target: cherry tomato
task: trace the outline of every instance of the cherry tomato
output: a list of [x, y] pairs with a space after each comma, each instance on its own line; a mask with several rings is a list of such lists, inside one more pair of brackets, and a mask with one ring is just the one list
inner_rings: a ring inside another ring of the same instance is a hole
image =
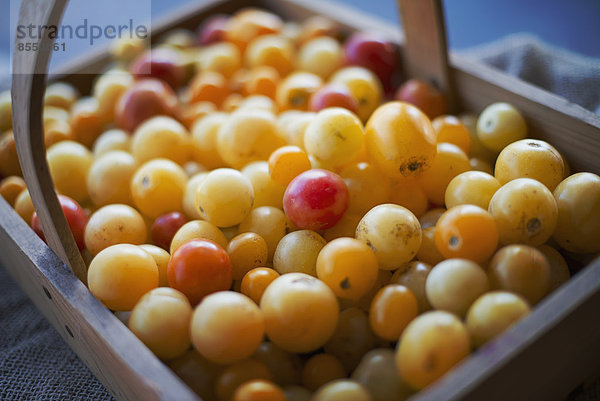
[[[58, 195], [58, 199], [69, 226], [79, 250], [81, 250], [85, 247], [84, 240], [84, 236], [85, 228], [88, 222], [88, 216], [80, 205], [74, 200], [64, 195]], [[34, 212], [31, 221], [31, 226], [41, 239], [45, 241], [45, 239], [37, 213]]]
[[137, 58], [131, 67], [131, 72], [137, 79], [150, 78], [160, 79], [170, 85], [173, 89], [177, 89], [183, 83], [185, 76], [185, 72], [181, 61], [182, 53], [170, 47], [163, 47], [148, 51]]
[[243, 276], [241, 284], [241, 293], [251, 298], [255, 303], [259, 304], [264, 292], [271, 282], [280, 276], [278, 272], [273, 269], [265, 267], [258, 267], [249, 271]]
[[260, 344], [264, 335], [264, 321], [259, 307], [245, 295], [232, 291], [219, 291], [205, 297], [195, 309], [191, 318], [190, 333], [193, 346], [197, 351], [210, 361], [221, 364], [229, 364], [246, 359], [251, 356]]
[[178, 100], [171, 87], [162, 81], [154, 79], [148, 78], [137, 81], [123, 93], [115, 107], [115, 120], [119, 128], [132, 133], [138, 125], [152, 116], [161, 115], [174, 116]]
[[492, 289], [506, 290], [519, 295], [526, 299], [530, 305], [534, 305], [538, 302], [547, 294], [550, 287], [551, 268], [549, 263], [544, 254], [537, 249], [530, 246], [520, 244], [518, 245], [508, 245], [499, 250], [493, 257], [488, 266], [488, 273], [490, 284]]
[[555, 231], [557, 224], [558, 212], [557, 203], [553, 195], [544, 184], [529, 178], [517, 178], [505, 184], [495, 192], [489, 203], [488, 210], [497, 223], [500, 243], [505, 245], [512, 244], [522, 244], [537, 246], [546, 242]]
[[197, 38], [198, 44], [203, 45], [207, 45], [218, 42], [222, 41], [225, 35], [225, 27], [229, 18], [229, 17], [225, 15], [218, 14], [204, 20], [204, 22], [197, 28]]
[[[375, 347], [377, 343], [377, 339], [375, 335], [372, 331], [369, 324], [369, 318], [366, 311], [354, 306], [343, 309], [339, 316], [338, 323], [334, 332], [331, 337], [324, 346], [325, 352], [339, 360], [347, 372], [353, 371], [358, 365], [363, 355], [369, 350]], [[386, 271], [382, 271], [385, 278]], [[308, 388], [308, 384], [304, 383]], [[341, 306], [343, 301], [340, 301]]]
[[474, 347], [479, 347], [503, 332], [530, 312], [530, 307], [523, 298], [513, 293], [504, 291], [492, 291], [486, 293], [478, 298], [471, 306], [466, 317], [466, 325], [471, 337], [471, 342]]
[[331, 228], [341, 219], [348, 206], [348, 190], [342, 178], [333, 172], [319, 169], [312, 169], [300, 174], [289, 183], [284, 195], [284, 211], [289, 218], [297, 227], [316, 231]]
[[470, 306], [476, 299], [490, 289], [489, 281], [485, 271], [477, 264], [467, 259], [451, 258], [438, 263], [427, 277], [425, 286], [427, 299], [435, 309], [450, 312], [460, 317], [464, 317]]
[[563, 249], [576, 253], [594, 253], [600, 251], [600, 243], [598, 239], [600, 235], [600, 177], [592, 173], [577, 173], [563, 180], [554, 191], [558, 212], [557, 224], [553, 234], [553, 238]]
[[198, 238], [190, 240], [182, 245], [172, 254], [167, 271], [168, 279], [170, 286], [180, 291], [186, 295], [192, 305], [196, 305], [204, 296], [217, 291], [230, 289], [232, 282], [232, 271], [230, 259], [225, 250], [213, 241]]
[[315, 401], [344, 401], [348, 400], [357, 401], [371, 401], [372, 399], [365, 387], [359, 383], [349, 379], [340, 379], [328, 383], [320, 388], [315, 394], [312, 400]]
[[532, 178], [547, 186], [550, 191], [554, 191], [557, 185], [562, 181], [565, 176], [564, 172], [564, 161], [558, 150], [545, 141], [533, 139], [523, 139], [510, 144], [503, 149], [498, 156], [495, 165], [495, 176], [502, 185], [516, 178]]
[[171, 212], [157, 217], [151, 227], [151, 237], [154, 244], [166, 250], [170, 249], [171, 242], [175, 234], [187, 221], [186, 217], [181, 212]]
[[527, 125], [521, 113], [513, 106], [507, 103], [494, 103], [485, 108], [480, 115], [477, 122], [477, 136], [484, 146], [496, 152], [500, 152], [505, 147], [511, 143], [524, 138], [527, 136]]
[[296, 146], [284, 146], [274, 151], [269, 157], [269, 173], [272, 180], [279, 184], [286, 186], [299, 174], [310, 169], [311, 167], [310, 161], [308, 155], [303, 150]]
[[394, 401], [407, 399], [413, 392], [410, 388], [399, 376], [396, 371], [395, 353], [393, 349], [385, 348], [376, 348], [364, 354], [360, 363], [353, 372], [351, 378], [364, 386], [368, 391], [374, 401]]
[[416, 106], [426, 114], [430, 118], [434, 118], [445, 113], [447, 110], [447, 103], [444, 95], [436, 88], [427, 82], [419, 79], [410, 79], [403, 84], [397, 91], [395, 95], [396, 100], [407, 102]]
[[286, 351], [299, 352], [303, 353], [316, 350], [325, 344], [335, 331], [339, 316], [339, 306], [334, 293], [326, 284], [314, 277], [303, 273], [288, 273], [277, 278], [269, 285], [263, 294], [260, 305], [265, 321], [265, 331], [271, 341]]
[[407, 325], [417, 316], [418, 308], [417, 300], [412, 291], [403, 285], [395, 284], [390, 284], [378, 291], [373, 300], [370, 307], [369, 319], [371, 328], [380, 337], [392, 341], [396, 341], [400, 336]]
[[443, 115], [433, 119], [432, 124], [437, 136], [437, 142], [439, 143], [444, 142], [451, 143], [457, 146], [467, 154], [469, 153], [471, 138], [469, 131], [466, 127], [457, 117], [449, 115]]
[[[415, 178], [432, 166], [436, 153], [436, 135], [428, 117], [413, 105], [402, 102], [389, 102], [377, 108], [368, 121], [365, 128], [365, 134], [366, 148], [372, 163], [377, 167], [387, 176], [392, 179]], [[402, 131], [402, 135], [397, 134]]]
[[472, 205], [458, 205], [445, 212], [437, 222], [434, 237], [436, 247], [445, 258], [465, 258], [478, 263], [485, 263], [494, 253], [498, 245], [499, 235], [498, 228], [494, 219], [487, 211], [478, 206]]
[[286, 397], [282, 390], [275, 384], [267, 380], [255, 379], [242, 384], [235, 392], [233, 396], [233, 401], [286, 401]]
[[263, 363], [272, 371], [274, 378], [274, 382], [281, 386], [287, 386], [299, 384], [301, 379], [301, 373], [303, 362], [299, 355], [284, 350], [269, 341], [263, 341], [255, 352], [252, 357], [255, 360]]
[[302, 371], [302, 384], [310, 390], [314, 391], [332, 380], [339, 379], [346, 377], [346, 373], [343, 365], [336, 357], [326, 353], [321, 353], [313, 356], [306, 361]]
[[396, 353], [396, 367], [403, 380], [415, 389], [422, 389], [433, 382], [444, 374], [469, 354], [470, 350], [470, 340], [468, 331], [462, 321], [456, 315], [443, 311], [431, 311], [423, 314], [414, 319], [406, 328], [397, 346]]
[[377, 279], [378, 265], [378, 261], [376, 255], [368, 245], [358, 239], [350, 238], [339, 238], [330, 242], [322, 248], [317, 258], [316, 265], [317, 277], [330, 287], [337, 296], [341, 298], [356, 300], [366, 294], [372, 287]]

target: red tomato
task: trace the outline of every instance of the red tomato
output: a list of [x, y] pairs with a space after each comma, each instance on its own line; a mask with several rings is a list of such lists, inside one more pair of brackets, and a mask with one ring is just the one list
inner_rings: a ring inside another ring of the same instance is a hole
[[169, 285], [185, 294], [193, 306], [199, 303], [203, 297], [214, 292], [230, 289], [232, 282], [232, 266], [228, 255], [224, 249], [216, 243], [207, 239], [195, 238], [183, 244], [172, 254], [168, 264], [167, 273]]
[[209, 18], [197, 28], [197, 38], [198, 44], [203, 45], [207, 45], [224, 40], [226, 25], [229, 19], [228, 16], [219, 14]]
[[[80, 205], [73, 199], [64, 195], [58, 195], [58, 199], [69, 226], [79, 250], [81, 251], [85, 246], [84, 241], [84, 236], [85, 228], [88, 222], [88, 216]], [[37, 213], [34, 212], [31, 223], [32, 228], [41, 239], [45, 241], [45, 239]]]
[[154, 244], [168, 251], [169, 251], [172, 239], [181, 226], [182, 226], [187, 222], [187, 218], [180, 212], [172, 212], [160, 216], [155, 219], [151, 227], [151, 237]]
[[131, 67], [131, 72], [136, 79], [147, 78], [154, 78], [159, 79], [167, 83], [175, 90], [181, 86], [185, 79], [185, 72], [180, 60], [178, 60], [180, 56], [177, 51], [167, 48], [157, 48], [146, 52], [137, 58]]
[[291, 181], [286, 190], [283, 198], [284, 210], [289, 219], [299, 228], [317, 231], [333, 227], [341, 218], [347, 209], [349, 197], [348, 190], [342, 178], [331, 171], [319, 169], [311, 169], [300, 174]]

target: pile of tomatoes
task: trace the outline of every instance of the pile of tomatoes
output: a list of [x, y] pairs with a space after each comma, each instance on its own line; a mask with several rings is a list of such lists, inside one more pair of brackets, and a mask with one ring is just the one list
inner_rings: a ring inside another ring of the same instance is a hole
[[[89, 290], [127, 323], [130, 329], [205, 400], [401, 400], [434, 382], [466, 356], [514, 324], [571, 275], [561, 252], [592, 254], [600, 252], [600, 177], [591, 173], [570, 174], [568, 165], [558, 150], [542, 140], [528, 138], [526, 121], [517, 109], [506, 103], [493, 103], [479, 115], [447, 116], [444, 96], [425, 81], [409, 80], [400, 85], [398, 46], [375, 33], [355, 33], [344, 39], [337, 24], [318, 15], [301, 23], [285, 22], [270, 12], [250, 9], [208, 19], [195, 33], [182, 30], [169, 33], [151, 50], [137, 40], [119, 40], [112, 48], [114, 66], [96, 79], [91, 96], [83, 97], [67, 83], [52, 83], [46, 91], [43, 122], [49, 169], [73, 236], [89, 267], [87, 279]], [[40, 236], [44, 237], [18, 165], [10, 125], [10, 98], [0, 95], [0, 128], [5, 131], [0, 142], [0, 192]]]

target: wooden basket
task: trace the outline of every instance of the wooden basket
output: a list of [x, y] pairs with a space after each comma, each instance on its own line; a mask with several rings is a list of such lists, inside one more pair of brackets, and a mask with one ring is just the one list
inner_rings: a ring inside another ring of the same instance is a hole
[[[4, 200], [0, 198], [0, 261], [7, 269], [70, 346], [118, 400], [200, 400], [197, 396], [141, 343], [112, 313], [93, 297], [77, 276], [85, 280], [85, 267], [59, 206], [48, 171], [42, 132], [42, 106], [46, 75], [30, 73], [13, 76], [12, 88], [14, 132], [22, 169], [49, 246], [45, 245]], [[503, 400], [562, 399], [594, 371], [600, 360], [600, 260], [596, 260], [536, 306], [529, 316], [497, 339], [469, 357], [441, 379], [415, 396], [413, 400]], [[441, 0], [399, 0], [406, 40], [402, 46], [408, 74], [435, 80], [449, 96], [455, 108], [478, 112], [491, 103], [499, 101], [510, 102], [522, 111], [528, 122], [531, 136], [549, 141], [564, 154], [575, 171], [585, 170], [600, 174], [600, 117], [561, 98], [498, 71], [447, 52]], [[384, 30], [402, 39], [396, 27], [340, 6], [313, 0], [211, 0], [154, 24], [154, 37], [174, 27], [194, 28], [207, 16], [217, 13], [230, 13], [247, 6], [264, 7], [288, 19], [302, 19], [315, 14], [322, 14], [340, 23], [344, 29]], [[59, 22], [67, 0], [24, 0], [19, 23], [47, 24]], [[79, 61], [57, 77], [76, 86], [84, 93], [90, 91], [93, 75], [71, 74], [75, 71], [83, 72], [108, 62], [108, 55], [103, 51]], [[36, 53], [17, 52], [14, 71], [47, 71], [49, 51]], [[48, 49], [48, 38], [42, 38], [39, 49]]]

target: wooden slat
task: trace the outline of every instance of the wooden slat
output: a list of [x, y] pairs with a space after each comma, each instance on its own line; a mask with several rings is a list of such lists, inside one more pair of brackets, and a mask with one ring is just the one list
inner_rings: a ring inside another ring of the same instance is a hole
[[[80, 280], [86, 281], [86, 267], [77, 247], [58, 200], [47, 164], [42, 123], [42, 109], [46, 74], [40, 73], [47, 70], [52, 42], [46, 34], [38, 40], [40, 52], [16, 51], [14, 56], [12, 90], [13, 131], [22, 171], [47, 242], [64, 263], [71, 268]], [[23, 26], [34, 25], [57, 25], [66, 5], [66, 0], [41, 1], [37, 0], [23, 0], [18, 23]]]
[[403, 58], [406, 72], [409, 77], [425, 79], [439, 88], [445, 95], [448, 101], [449, 112], [456, 112], [457, 108], [455, 100], [455, 89], [448, 61], [448, 50], [442, 0], [397, 0], [405, 38]]
[[98, 301], [76, 277], [68, 271], [63, 262], [53, 253], [0, 196], [0, 242], [2, 249], [0, 256], [0, 264], [6, 269], [67, 343], [117, 399], [134, 401], [145, 400], [199, 401], [198, 397], [163, 364], [107, 309]]

